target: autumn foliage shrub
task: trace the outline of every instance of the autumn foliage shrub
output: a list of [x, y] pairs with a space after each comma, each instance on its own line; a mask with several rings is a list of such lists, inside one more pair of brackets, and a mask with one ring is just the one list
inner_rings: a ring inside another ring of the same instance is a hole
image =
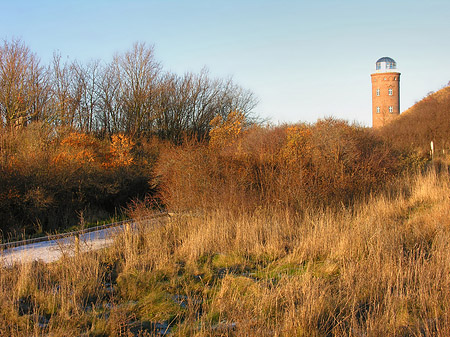
[[318, 206], [350, 204], [356, 198], [377, 190], [392, 179], [404, 169], [406, 165], [402, 159], [402, 153], [393, 150], [369, 129], [351, 125], [344, 121], [332, 119], [321, 120], [314, 124], [301, 124], [272, 127], [255, 126], [249, 127], [233, 113], [225, 120], [216, 121], [210, 133], [211, 139], [209, 144], [191, 144], [179, 147], [174, 146], [164, 151], [159, 159], [158, 172], [163, 182], [162, 194], [170, 208], [190, 210], [219, 207], [223, 205], [227, 208], [239, 207], [243, 209], [261, 206], [280, 206], [301, 210], [310, 205]]
[[29, 234], [52, 231], [77, 224], [82, 215], [85, 221], [93, 221], [112, 216], [123, 208], [134, 198], [140, 198], [151, 192], [152, 169], [157, 150], [157, 144], [139, 139], [138, 144], [124, 135], [117, 134], [108, 139], [99, 139], [93, 135], [50, 128], [42, 124], [37, 123], [24, 128], [13, 130], [1, 130], [0, 209], [1, 229], [4, 237], [25, 232]]
[[284, 168], [286, 173], [289, 177], [286, 187], [295, 186], [302, 191], [305, 197], [317, 204], [343, 203], [347, 204], [355, 198], [375, 189], [392, 179], [401, 169], [401, 164], [398, 160], [397, 153], [393, 151], [372, 134], [370, 130], [350, 125], [343, 121], [330, 119], [319, 121], [314, 125], [308, 127], [304, 126], [291, 127], [287, 129], [287, 142], [283, 148]]

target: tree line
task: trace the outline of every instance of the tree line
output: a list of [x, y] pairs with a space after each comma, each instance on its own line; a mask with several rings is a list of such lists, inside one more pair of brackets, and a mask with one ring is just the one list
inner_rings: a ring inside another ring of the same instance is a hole
[[87, 133], [97, 133], [104, 135], [120, 133], [135, 137], [151, 134], [178, 142], [186, 136], [200, 138], [208, 134], [210, 120], [218, 115], [225, 116], [231, 111], [237, 111], [249, 117], [256, 104], [256, 100], [252, 92], [244, 89], [229, 79], [216, 79], [211, 77], [205, 68], [198, 73], [187, 73], [180, 75], [164, 71], [162, 65], [155, 58], [154, 47], [141, 43], [136, 43], [128, 51], [116, 54], [111, 62], [107, 63], [95, 59], [85, 64], [75, 61], [63, 60], [60, 54], [55, 53], [49, 65], [43, 65], [37, 55], [21, 40], [4, 40], [0, 48], [0, 124], [2, 128], [11, 128], [25, 126], [34, 121], [40, 121], [52, 126], [60, 126]]

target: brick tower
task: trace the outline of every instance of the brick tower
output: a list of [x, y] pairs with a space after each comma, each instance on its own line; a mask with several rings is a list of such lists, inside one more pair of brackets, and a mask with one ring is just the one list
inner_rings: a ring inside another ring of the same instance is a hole
[[399, 89], [400, 79], [400, 74], [396, 69], [396, 63], [392, 58], [386, 57], [382, 57], [376, 63], [376, 73], [371, 74], [372, 88], [372, 126], [375, 128], [382, 127], [400, 115], [400, 93]]

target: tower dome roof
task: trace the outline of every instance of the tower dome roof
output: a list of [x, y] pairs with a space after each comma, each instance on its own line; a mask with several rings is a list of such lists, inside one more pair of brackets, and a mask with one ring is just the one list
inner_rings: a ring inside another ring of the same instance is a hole
[[379, 59], [378, 59], [376, 63], [376, 70], [381, 72], [390, 71], [394, 69], [396, 69], [397, 66], [396, 61], [389, 57], [383, 57]]
[[392, 58], [388, 57], [383, 57], [379, 59], [378, 58], [377, 63], [382, 62], [387, 62], [396, 63]]

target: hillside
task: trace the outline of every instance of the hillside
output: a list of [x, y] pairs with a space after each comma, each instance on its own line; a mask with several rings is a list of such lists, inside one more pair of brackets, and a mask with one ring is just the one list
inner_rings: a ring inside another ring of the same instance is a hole
[[423, 154], [430, 152], [430, 142], [433, 140], [436, 154], [441, 155], [448, 152], [450, 148], [450, 85], [442, 89], [427, 96], [410, 108], [401, 114], [400, 118], [385, 126], [379, 130], [379, 132], [397, 146], [404, 148], [411, 148]]
[[[414, 175], [416, 166], [410, 165], [410, 153], [393, 149], [370, 130], [335, 119], [320, 120], [316, 123], [278, 126], [248, 126], [243, 115], [233, 111], [226, 119], [219, 116], [212, 121], [208, 142], [160, 143], [146, 145], [142, 160], [157, 152], [154, 163], [148, 162], [158, 186], [157, 200], [149, 196], [144, 200], [131, 202], [126, 213], [138, 223], [136, 230], [119, 233], [110, 247], [94, 252], [80, 253], [75, 246], [60, 246], [62, 259], [53, 263], [15, 264], [10, 268], [0, 265], [0, 336], [46, 335], [53, 336], [407, 336], [413, 335], [448, 336], [450, 331], [448, 295], [450, 287], [449, 176], [447, 172]], [[82, 176], [99, 178], [109, 165], [118, 176], [129, 173], [122, 161], [135, 152], [121, 146], [121, 156], [111, 157], [114, 142], [103, 140], [92, 154], [92, 161], [78, 164]], [[97, 141], [71, 134], [53, 145], [68, 160], [91, 149]], [[172, 216], [166, 221], [145, 226], [142, 219], [155, 212], [155, 203], [161, 201]], [[57, 168], [65, 161], [49, 161]], [[59, 149], [69, 142], [78, 145]], [[130, 163], [140, 163], [137, 156]]]

